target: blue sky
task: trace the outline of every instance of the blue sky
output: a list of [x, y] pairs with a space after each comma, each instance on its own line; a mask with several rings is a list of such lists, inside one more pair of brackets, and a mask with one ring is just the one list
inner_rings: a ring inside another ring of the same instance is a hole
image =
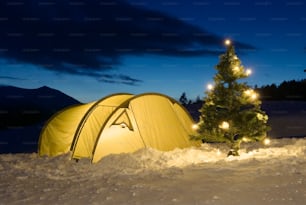
[[89, 102], [117, 92], [127, 92], [136, 94], [146, 92], [160, 92], [175, 98], [186, 92], [188, 98], [203, 97], [206, 85], [213, 82], [213, 77], [220, 53], [224, 52], [223, 39], [230, 38], [234, 42], [238, 56], [245, 67], [252, 68], [253, 73], [246, 81], [251, 85], [277, 84], [285, 80], [298, 80], [306, 77], [303, 71], [306, 67], [306, 3], [302, 1], [244, 1], [164, 0], [128, 0], [112, 0], [73, 1], [59, 0], [48, 1], [32, 0], [33, 1], [1, 2], [0, 9], [0, 84], [31, 88], [37, 88], [45, 85], [62, 91], [83, 102]]

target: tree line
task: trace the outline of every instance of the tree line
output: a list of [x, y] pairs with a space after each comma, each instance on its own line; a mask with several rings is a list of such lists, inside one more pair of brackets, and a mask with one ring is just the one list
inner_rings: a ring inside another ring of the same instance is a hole
[[306, 79], [302, 79], [304, 80], [295, 81], [297, 80], [284, 81], [280, 84], [278, 85], [274, 84], [263, 86], [259, 88], [255, 88], [261, 96], [262, 100], [306, 100]]
[[[300, 100], [305, 101], [306, 99], [306, 79], [301, 79], [303, 80], [296, 80], [284, 81], [278, 85], [274, 83], [269, 85], [266, 85], [259, 87], [255, 85], [255, 89], [260, 95], [261, 100]], [[187, 95], [184, 91], [179, 99], [179, 102], [184, 105], [198, 103], [203, 100], [198, 96], [195, 100], [188, 99]]]

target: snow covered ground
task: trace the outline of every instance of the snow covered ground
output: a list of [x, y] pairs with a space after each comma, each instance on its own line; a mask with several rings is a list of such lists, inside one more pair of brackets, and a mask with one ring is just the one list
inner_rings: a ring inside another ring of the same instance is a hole
[[259, 143], [244, 144], [239, 157], [226, 157], [228, 147], [222, 144], [205, 144], [199, 148], [180, 149], [169, 152], [161, 152], [151, 149], [144, 149], [132, 154], [124, 154], [108, 156], [96, 164], [92, 164], [87, 160], [81, 160], [77, 163], [69, 159], [68, 155], [52, 158], [38, 157], [36, 153], [28, 154], [0, 154], [0, 204], [71, 204], [75, 205], [82, 204], [109, 204], [113, 205], [128, 204], [134, 205], [177, 204], [192, 205], [201, 204], [252, 205], [267, 204], [280, 205], [284, 204], [301, 205], [306, 204], [306, 138], [300, 139], [275, 139], [271, 141], [271, 145], [267, 147]]

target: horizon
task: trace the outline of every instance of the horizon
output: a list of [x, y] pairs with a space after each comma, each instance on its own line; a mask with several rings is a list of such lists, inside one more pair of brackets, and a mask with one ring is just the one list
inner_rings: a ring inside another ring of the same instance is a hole
[[[93, 101], [87, 102], [83, 102], [72, 96], [67, 93], [66, 93], [61, 90], [51, 87], [44, 85], [39, 87], [29, 88], [20, 87], [12, 85], [6, 85], [0, 84], [0, 88], [3, 87], [11, 87], [19, 89], [32, 90], [38, 90], [43, 88], [47, 88], [49, 89], [58, 91], [64, 94], [69, 97], [73, 98], [73, 99], [78, 101], [81, 103], [89, 103]], [[253, 87], [251, 88], [258, 89], [263, 89], [263, 93], [266, 87], [276, 86], [278, 89], [282, 84], [286, 83], [290, 83], [294, 82], [298, 83], [306, 81], [306, 78], [303, 79], [298, 80], [292, 79], [294, 80], [285, 80], [278, 84], [273, 83], [269, 84], [262, 85], [260, 86], [256, 85]], [[203, 97], [197, 96], [194, 98], [189, 98], [188, 93], [184, 92], [182, 92], [179, 96], [175, 97], [169, 96], [179, 102], [180, 102], [180, 98], [184, 93], [189, 105], [189, 103], [195, 103], [199, 101], [197, 100], [204, 100], [205, 96], [205, 94]], [[105, 96], [101, 96], [100, 98], [92, 100], [95, 101], [96, 101], [106, 97], [109, 96], [116, 94], [120, 94], [118, 93], [112, 93], [110, 94]], [[267, 100], [267, 96], [261, 96], [261, 100], [263, 101]], [[128, 93], [128, 94], [137, 95], [139, 94]], [[145, 92], [148, 93], [157, 93], [155, 92]], [[292, 96], [294, 98], [296, 98], [296, 96]], [[146, 94], [144, 93], [139, 93], [142, 94]], [[290, 95], [288, 99], [290, 99]], [[207, 88], [209, 86], [208, 84]]]
[[203, 98], [207, 84], [212, 83], [216, 71], [213, 67], [219, 62], [219, 55], [225, 52], [226, 48], [223, 44], [224, 39], [228, 38], [232, 40], [239, 58], [245, 68], [251, 68], [254, 74], [243, 80], [251, 86], [278, 85], [284, 81], [305, 79], [306, 55], [306, 3], [274, 0], [268, 2], [250, 1], [223, 2], [218, 0], [213, 2], [178, 0], [169, 2], [164, 0], [148, 1], [123, 0], [82, 2], [76, 3], [57, 0], [48, 3], [32, 0], [16, 4], [4, 3], [0, 8], [0, 25], [2, 29], [0, 43], [0, 84], [32, 89], [46, 86], [59, 90], [83, 103], [97, 100], [112, 93], [125, 92], [135, 94], [151, 92], [163, 93], [177, 100], [184, 91], [189, 99]]

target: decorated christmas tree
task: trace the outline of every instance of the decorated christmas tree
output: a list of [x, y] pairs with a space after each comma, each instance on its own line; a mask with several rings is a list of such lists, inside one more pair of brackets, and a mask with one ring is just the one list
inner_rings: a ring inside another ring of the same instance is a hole
[[201, 139], [206, 142], [226, 142], [231, 146], [228, 155], [238, 156], [241, 142], [244, 141], [257, 141], [264, 140], [269, 127], [267, 124], [268, 116], [260, 109], [261, 102], [257, 93], [249, 86], [245, 82], [241, 82], [241, 79], [246, 78], [251, 74], [251, 70], [244, 68], [236, 54], [234, 47], [228, 39], [225, 42], [227, 49], [225, 53], [220, 56], [220, 60], [216, 67], [217, 72], [214, 78], [214, 85], [209, 84], [207, 88], [206, 95], [203, 106], [200, 110], [200, 119], [197, 128], [197, 133], [196, 138]]

